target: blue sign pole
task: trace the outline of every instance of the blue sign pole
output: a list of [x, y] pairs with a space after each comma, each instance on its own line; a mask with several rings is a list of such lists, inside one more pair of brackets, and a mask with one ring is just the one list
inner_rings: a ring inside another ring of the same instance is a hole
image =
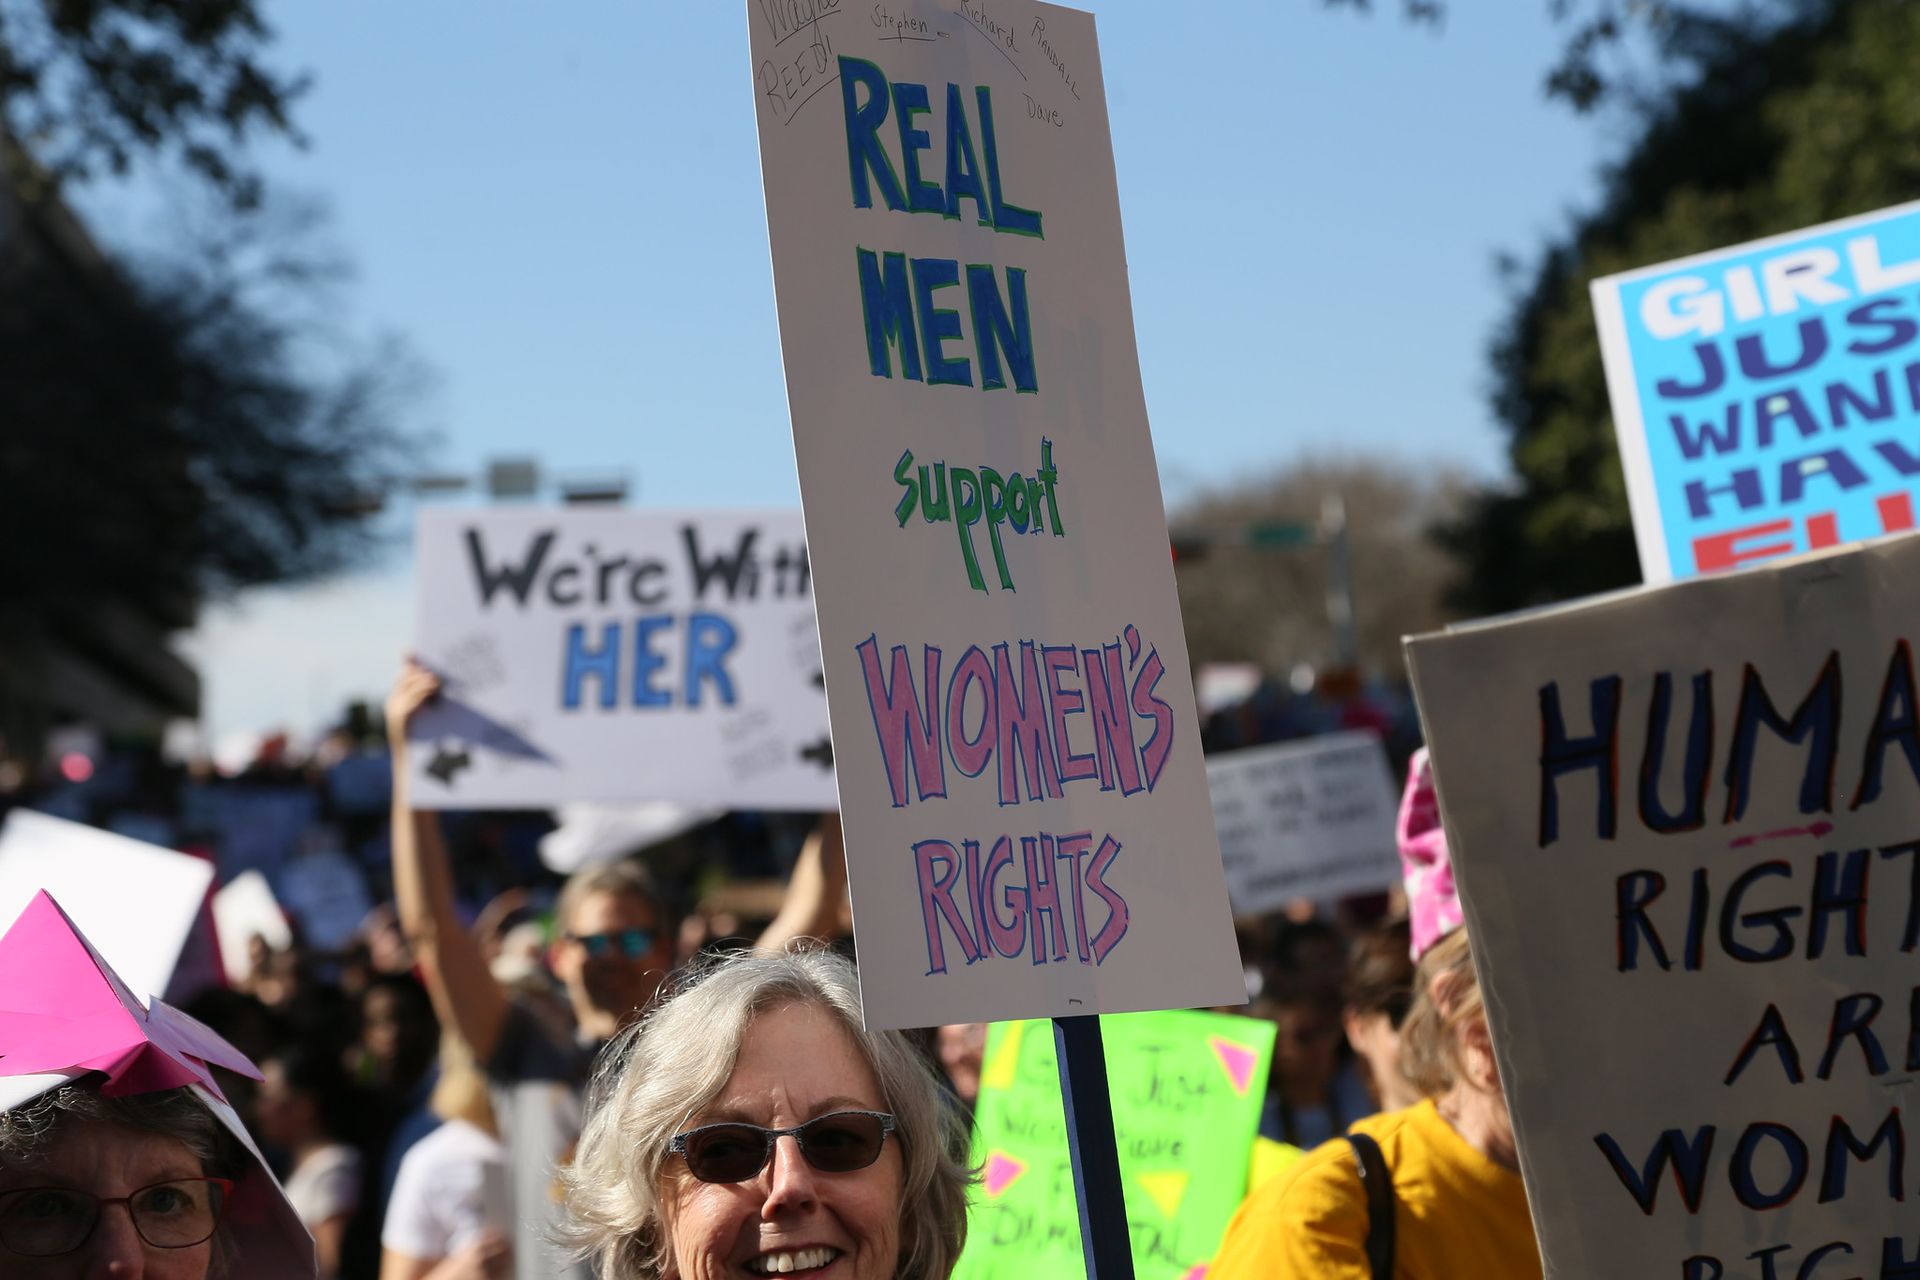
[[1134, 1275], [1119, 1160], [1098, 1016], [1054, 1017], [1056, 1052], [1079, 1216], [1087, 1280], [1133, 1280]]

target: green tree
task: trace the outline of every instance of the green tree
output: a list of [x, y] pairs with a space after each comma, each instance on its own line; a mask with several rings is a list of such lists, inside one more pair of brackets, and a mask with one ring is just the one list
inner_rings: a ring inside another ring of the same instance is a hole
[[[320, 574], [353, 563], [373, 542], [366, 496], [411, 459], [414, 446], [400, 426], [414, 373], [393, 345], [366, 350], [329, 323], [337, 265], [318, 251], [314, 218], [266, 193], [249, 156], [260, 137], [298, 138], [288, 111], [304, 82], [263, 62], [271, 39], [254, 0], [0, 0], [0, 603], [0, 748], [30, 754], [52, 723], [73, 715], [135, 733], [196, 707], [198, 677], [166, 649], [165, 634], [189, 625], [208, 594]], [[164, 183], [205, 228], [158, 254], [119, 256], [96, 244], [70, 210], [67, 195], [133, 173]]]
[[261, 183], [244, 158], [246, 144], [258, 133], [298, 138], [288, 111], [307, 81], [269, 67], [261, 59], [272, 37], [254, 0], [0, 0], [0, 131], [18, 147], [0, 152], [13, 187], [31, 200], [68, 179], [125, 173], [142, 158], [181, 162], [243, 207], [258, 199]]
[[1466, 567], [1454, 602], [1473, 613], [1504, 611], [1638, 582], [1638, 565], [1588, 289], [1592, 278], [1910, 200], [1920, 187], [1920, 7], [1905, 0], [1803, 0], [1758, 19], [1669, 12], [1661, 49], [1676, 80], [1664, 97], [1641, 92], [1636, 139], [1605, 177], [1598, 205], [1544, 251], [1518, 289], [1512, 311], [1492, 345], [1493, 408], [1508, 434], [1514, 485], [1474, 497], [1464, 517], [1443, 527], [1441, 536]]
[[[112, 602], [178, 620], [206, 593], [310, 576], [342, 567], [369, 546], [366, 495], [409, 456], [413, 445], [398, 425], [413, 374], [394, 345], [357, 353], [326, 327], [340, 265], [320, 250], [314, 207], [267, 196], [247, 157], [259, 136], [296, 136], [289, 108], [306, 80], [265, 65], [269, 35], [254, 0], [0, 0], [0, 424], [0, 597], [14, 613]], [[71, 212], [62, 192], [134, 172], [167, 183], [198, 229], [162, 253], [122, 258], [96, 244]]]
[[356, 353], [321, 373], [309, 337], [311, 301], [329, 269], [310, 255], [304, 231], [277, 229], [265, 211], [218, 224], [234, 236], [157, 261], [114, 266], [95, 256], [75, 225], [52, 210], [15, 207], [22, 214], [0, 260], [0, 595], [11, 614], [113, 601], [164, 616], [180, 615], [204, 594], [319, 574], [345, 566], [369, 545], [363, 499], [408, 459], [412, 445], [393, 425], [410, 389], [409, 364], [391, 347]]

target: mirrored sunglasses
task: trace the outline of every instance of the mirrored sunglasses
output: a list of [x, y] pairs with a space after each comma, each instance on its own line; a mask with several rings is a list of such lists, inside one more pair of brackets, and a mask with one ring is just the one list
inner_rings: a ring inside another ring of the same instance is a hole
[[581, 935], [569, 934], [569, 938], [584, 947], [590, 959], [602, 959], [617, 953], [630, 960], [638, 960], [647, 956], [653, 949], [656, 935], [648, 929], [629, 928], [617, 931]]

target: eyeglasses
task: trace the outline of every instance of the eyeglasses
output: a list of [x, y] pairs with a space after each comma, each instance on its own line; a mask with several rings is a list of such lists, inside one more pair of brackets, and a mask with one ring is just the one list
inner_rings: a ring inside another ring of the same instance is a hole
[[80, 1189], [60, 1187], [32, 1187], [0, 1193], [0, 1248], [25, 1257], [52, 1257], [72, 1252], [83, 1246], [94, 1232], [105, 1205], [125, 1204], [137, 1235], [149, 1246], [170, 1249], [186, 1248], [203, 1243], [214, 1235], [234, 1183], [222, 1178], [169, 1180], [143, 1187], [123, 1197], [102, 1198]]
[[650, 930], [639, 928], [629, 928], [617, 931], [583, 935], [567, 934], [568, 938], [584, 947], [590, 959], [602, 959], [614, 954], [616, 950], [629, 960], [638, 960], [647, 956], [653, 949], [656, 935]]
[[735, 1183], [754, 1178], [769, 1163], [775, 1141], [786, 1136], [796, 1137], [805, 1160], [815, 1169], [827, 1173], [847, 1173], [872, 1166], [881, 1154], [887, 1134], [898, 1128], [892, 1115], [868, 1111], [845, 1111], [827, 1114], [791, 1128], [772, 1129], [745, 1123], [722, 1123], [705, 1126], [674, 1136], [668, 1150], [685, 1158], [689, 1171], [700, 1181], [712, 1183]]

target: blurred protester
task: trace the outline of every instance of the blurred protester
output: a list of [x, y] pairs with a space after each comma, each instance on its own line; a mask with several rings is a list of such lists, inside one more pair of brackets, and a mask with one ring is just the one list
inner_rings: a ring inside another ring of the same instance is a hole
[[1249, 1196], [1236, 1214], [1209, 1274], [1210, 1280], [1248, 1280], [1278, 1276], [1338, 1280], [1472, 1276], [1495, 1280], [1539, 1280], [1542, 1270], [1517, 1161], [1517, 1151], [1457, 897], [1423, 752], [1416, 754], [1400, 817], [1401, 848], [1409, 887], [1412, 944], [1418, 959], [1414, 1003], [1401, 1029], [1400, 1064], [1424, 1100], [1359, 1122], [1344, 1139], [1327, 1142]]
[[1396, 1110], [1416, 1103], [1420, 1096], [1400, 1069], [1400, 1032], [1413, 1001], [1414, 966], [1410, 957], [1410, 925], [1403, 919], [1376, 926], [1356, 940], [1350, 954], [1343, 1015], [1344, 1028], [1349, 1045], [1366, 1066], [1367, 1086], [1379, 1110]]
[[1346, 981], [1347, 944], [1340, 930], [1326, 920], [1310, 916], [1301, 920], [1282, 919], [1276, 922], [1271, 938], [1270, 951], [1273, 966], [1292, 985], [1312, 995], [1337, 1001]]
[[372, 979], [360, 999], [360, 1034], [353, 1052], [356, 1078], [364, 1086], [390, 1099], [400, 1099], [413, 1092], [434, 1067], [440, 1031], [430, 998], [421, 982], [409, 976], [383, 975]]
[[756, 949], [765, 953], [782, 953], [795, 941], [810, 938], [829, 942], [851, 933], [843, 836], [838, 812], [824, 814], [801, 848], [779, 913], [756, 942]]
[[565, 1174], [571, 1237], [607, 1280], [648, 1280], [770, 1274], [826, 1269], [849, 1280], [946, 1280], [966, 1238], [967, 1138], [924, 1057], [898, 1033], [863, 1029], [853, 966], [829, 951], [737, 955], [711, 961], [610, 1049], [596, 1076], [591, 1111], [575, 1164]]
[[450, 1036], [442, 1053], [442, 1068], [432, 1098], [432, 1110], [444, 1123], [410, 1149], [403, 1160], [383, 1226], [379, 1280], [500, 1280], [510, 1274], [512, 1250], [508, 1237], [506, 1152], [498, 1137], [486, 1079], [462, 1044]]
[[248, 941], [248, 975], [244, 988], [270, 1009], [282, 1009], [292, 1004], [299, 994], [300, 967], [295, 953], [290, 949], [275, 950], [262, 935], [255, 934]]
[[1337, 998], [1322, 989], [1322, 980], [1309, 981], [1286, 973], [1270, 981], [1252, 1007], [1253, 1015], [1274, 1022], [1277, 1032], [1259, 1130], [1260, 1136], [1306, 1150], [1342, 1133], [1350, 1123], [1376, 1110], [1359, 1073], [1341, 1057], [1341, 1009]]
[[648, 1005], [666, 976], [677, 925], [644, 867], [631, 860], [587, 867], [567, 881], [556, 907], [557, 938], [549, 951], [549, 965], [565, 990], [574, 1020], [571, 1036], [556, 1035], [542, 1018], [509, 998], [489, 968], [481, 947], [462, 924], [454, 897], [452, 870], [435, 813], [411, 807], [408, 732], [414, 714], [439, 692], [439, 677], [409, 661], [386, 707], [393, 771], [392, 813], [393, 877], [399, 918], [444, 1028], [468, 1045], [493, 1085], [495, 1122], [510, 1159], [509, 1209], [519, 1234], [514, 1243], [517, 1275], [550, 1277], [545, 1224], [555, 1205], [552, 1189], [555, 1163], [563, 1159], [580, 1131], [580, 1098], [595, 1052]]
[[346, 1235], [360, 1202], [363, 1182], [362, 1154], [347, 1142], [354, 1098], [348, 1079], [335, 1057], [302, 1044], [290, 1044], [275, 1051], [262, 1063], [263, 1079], [256, 1097], [253, 1128], [262, 1141], [284, 1153], [289, 1165], [283, 1183], [287, 1198], [314, 1238], [319, 1280], [331, 1280], [340, 1275]]
[[938, 1028], [936, 1043], [938, 1061], [955, 1095], [970, 1114], [978, 1101], [988, 1027], [983, 1023], [945, 1025]]
[[367, 1111], [363, 1154], [369, 1177], [360, 1212], [350, 1230], [343, 1257], [343, 1271], [350, 1275], [369, 1275], [377, 1268], [380, 1251], [380, 1231], [403, 1158], [410, 1148], [435, 1130], [441, 1122], [428, 1105], [438, 1074], [436, 1066], [440, 1032], [427, 990], [412, 976], [384, 974], [372, 979], [360, 996], [358, 1036], [345, 1055], [352, 1077], [363, 1093]]
[[370, 963], [377, 973], [409, 973], [414, 967], [414, 960], [399, 920], [397, 910], [393, 904], [384, 902], [375, 906], [362, 923], [361, 930], [367, 946]]

